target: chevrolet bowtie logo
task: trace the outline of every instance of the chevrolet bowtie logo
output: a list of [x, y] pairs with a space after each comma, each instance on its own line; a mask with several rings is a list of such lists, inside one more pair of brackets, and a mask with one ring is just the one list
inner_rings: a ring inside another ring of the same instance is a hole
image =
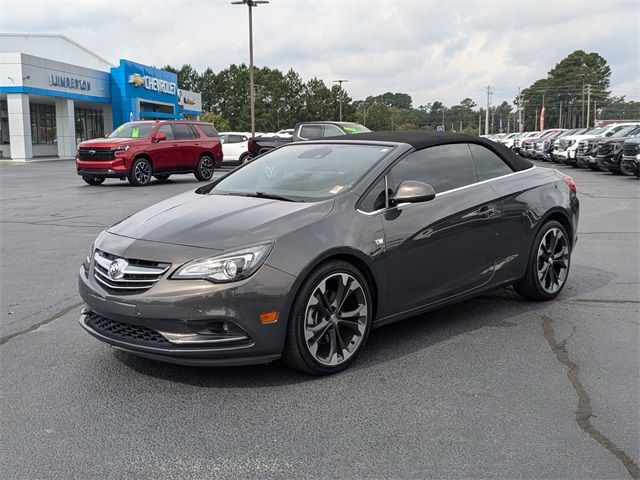
[[139, 74], [136, 73], [129, 76], [129, 83], [133, 84], [135, 87], [139, 87], [144, 85], [145, 81], [143, 77]]

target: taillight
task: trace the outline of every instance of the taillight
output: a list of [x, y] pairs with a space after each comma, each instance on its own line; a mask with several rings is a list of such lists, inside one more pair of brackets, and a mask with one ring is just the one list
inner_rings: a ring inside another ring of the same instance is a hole
[[577, 189], [576, 185], [571, 177], [567, 175], [566, 174], [563, 178], [563, 180], [574, 194], [577, 194]]
[[252, 142], [252, 141], [250, 138], [247, 142], [247, 149], [250, 153], [251, 152], [253, 147]]

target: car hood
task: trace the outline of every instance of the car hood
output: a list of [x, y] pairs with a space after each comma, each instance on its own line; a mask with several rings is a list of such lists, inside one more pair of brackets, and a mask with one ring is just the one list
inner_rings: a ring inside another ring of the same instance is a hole
[[272, 240], [312, 222], [330, 213], [334, 203], [332, 199], [314, 203], [290, 202], [269, 199], [237, 196], [198, 194], [194, 192], [187, 192], [159, 203], [137, 213], [110, 227], [108, 231], [113, 234], [141, 240], [213, 249], [227, 250]]
[[136, 143], [140, 143], [142, 139], [124, 138], [99, 138], [95, 139], [89, 140], [79, 143], [78, 147], [90, 148], [93, 147], [113, 147], [125, 144], [126, 145], [130, 145]]

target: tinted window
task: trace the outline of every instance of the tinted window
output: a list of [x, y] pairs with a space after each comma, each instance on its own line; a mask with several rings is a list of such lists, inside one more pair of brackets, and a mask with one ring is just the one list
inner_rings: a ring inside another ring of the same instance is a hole
[[451, 145], [443, 145], [427, 148], [414, 153], [399, 162], [391, 171], [393, 182], [395, 189], [402, 181], [409, 180], [420, 181], [431, 185], [437, 193], [460, 187], [477, 182], [475, 170], [468, 144], [453, 144]]
[[314, 139], [318, 139], [322, 138], [323, 132], [323, 127], [320, 125], [305, 125], [307, 126], [302, 126], [300, 132], [299, 137], [303, 139], [313, 140]]
[[479, 181], [485, 180], [513, 173], [513, 170], [497, 155], [486, 147], [474, 144], [470, 144], [469, 147], [470, 147], [477, 172]]
[[244, 141], [244, 137], [241, 135], [228, 135], [227, 143], [231, 144], [234, 143], [241, 143]]
[[365, 196], [362, 202], [359, 206], [359, 210], [366, 212], [371, 212], [382, 209], [386, 207], [385, 182], [384, 176]]
[[200, 124], [198, 125], [200, 129], [204, 134], [205, 136], [210, 137], [214, 137], [218, 136], [218, 133], [213, 126], [214, 125], [208, 124]]
[[166, 136], [167, 140], [173, 140], [174, 138], [173, 129], [172, 131], [171, 125], [167, 124], [165, 124], [160, 127], [156, 133], [164, 133]]
[[331, 137], [344, 135], [344, 133], [337, 127], [333, 125], [325, 125], [324, 128], [324, 136], [327, 137]]
[[194, 134], [191, 128], [188, 124], [184, 123], [176, 123], [172, 125], [175, 139], [189, 139], [194, 138]]

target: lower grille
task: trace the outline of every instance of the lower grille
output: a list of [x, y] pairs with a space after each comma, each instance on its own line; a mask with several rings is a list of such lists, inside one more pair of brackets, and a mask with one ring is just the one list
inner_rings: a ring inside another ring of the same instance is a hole
[[101, 334], [115, 339], [145, 343], [158, 344], [171, 344], [167, 339], [157, 332], [145, 327], [132, 325], [105, 318], [90, 311], [88, 315], [87, 325]]
[[79, 160], [86, 161], [109, 161], [115, 159], [115, 152], [110, 148], [100, 147], [90, 148], [82, 147], [78, 149], [78, 156]]

